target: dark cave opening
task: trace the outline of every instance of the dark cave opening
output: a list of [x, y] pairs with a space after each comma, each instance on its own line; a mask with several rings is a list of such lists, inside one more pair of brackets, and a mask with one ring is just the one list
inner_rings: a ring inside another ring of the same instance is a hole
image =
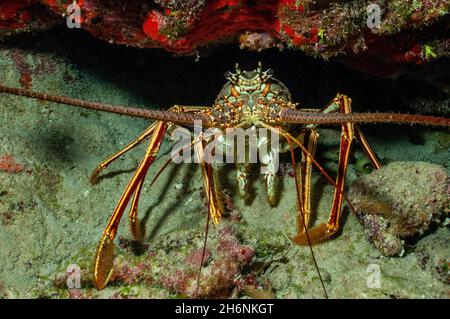
[[[244, 70], [254, 69], [260, 60], [265, 68], [272, 68], [275, 72], [275, 77], [282, 81], [291, 91], [294, 101], [300, 103], [300, 107], [315, 108], [324, 107], [338, 92], [352, 97], [354, 111], [381, 111], [448, 114], [448, 89], [445, 78], [449, 76], [449, 65], [444, 61], [437, 61], [424, 65], [405, 66], [403, 74], [396, 78], [383, 78], [352, 69], [337, 60], [325, 61], [308, 57], [299, 51], [287, 49], [283, 51], [271, 49], [260, 52], [253, 52], [241, 49], [235, 44], [204, 48], [188, 56], [176, 56], [161, 49], [142, 49], [112, 45], [105, 41], [96, 39], [83, 30], [69, 30], [63, 26], [37, 34], [24, 34], [12, 37], [0, 42], [0, 46], [32, 49], [38, 52], [55, 51], [82, 69], [87, 69], [106, 80], [133, 91], [148, 100], [150, 104], [166, 108], [174, 104], [197, 105], [211, 105], [225, 82], [223, 75], [226, 71], [233, 70], [236, 62]], [[440, 80], [435, 83], [436, 73]]]

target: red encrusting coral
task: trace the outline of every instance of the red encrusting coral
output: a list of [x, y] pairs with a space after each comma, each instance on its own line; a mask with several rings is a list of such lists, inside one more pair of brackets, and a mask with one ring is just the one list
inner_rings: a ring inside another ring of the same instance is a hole
[[[365, 52], [369, 52], [387, 63], [421, 63], [429, 60], [422, 52], [423, 46], [436, 35], [439, 42], [449, 40], [445, 37], [440, 40], [434, 29], [424, 33], [422, 29], [436, 23], [443, 24], [437, 29], [442, 30], [449, 24], [443, 19], [448, 10], [445, 3], [424, 1], [415, 2], [413, 11], [408, 1], [391, 0], [383, 3], [383, 22], [379, 28], [371, 29], [366, 25], [367, 13], [367, 3], [363, 1], [314, 2], [307, 0], [270, 0], [266, 1], [226, 0], [181, 1], [173, 0], [137, 1], [113, 0], [109, 1], [92, 0], [74, 2], [81, 7], [81, 27], [95, 36], [113, 43], [130, 45], [138, 47], [160, 47], [172, 52], [189, 53], [201, 46], [220, 41], [233, 41], [248, 32], [264, 34], [265, 47], [273, 47], [272, 41], [300, 49], [311, 55], [327, 58], [345, 53], [359, 55]], [[16, 31], [33, 31], [51, 27], [58, 21], [62, 24], [66, 21], [61, 16], [67, 16], [67, 8], [74, 1], [40, 0], [0, 0], [0, 36]], [[352, 61], [354, 66], [358, 66], [359, 61]], [[361, 60], [361, 68], [367, 68]]]
[[0, 1], [0, 27], [11, 29], [19, 29], [24, 28], [30, 23], [31, 17], [30, 11], [28, 11], [31, 7], [30, 1], [24, 0], [17, 0], [15, 1]]
[[59, 23], [61, 19], [47, 8], [39, 4], [38, 1], [32, 0], [16, 0], [12, 1], [6, 0], [0, 0], [0, 38], [4, 35], [24, 31], [38, 31], [47, 29], [52, 27]]
[[24, 170], [24, 166], [16, 162], [15, 157], [11, 154], [8, 154], [0, 156], [0, 171], [2, 171], [10, 173], [18, 173], [23, 171]]
[[161, 25], [165, 20], [161, 13], [154, 11], [151, 12], [144, 23], [144, 32], [153, 40], [160, 43], [166, 50], [180, 52], [190, 52], [195, 48], [217, 40], [235, 35], [245, 31], [264, 31], [276, 37], [276, 30], [277, 22], [276, 17], [277, 1], [269, 1], [261, 2], [256, 6], [247, 6], [244, 1], [230, 0], [221, 0], [219, 1], [208, 1], [196, 23], [192, 27], [186, 35], [178, 39], [173, 39], [160, 33]]
[[[448, 56], [448, 52], [433, 52], [433, 47], [428, 47], [430, 55], [424, 54], [424, 47], [433, 40], [436, 47], [449, 39], [443, 32], [448, 24], [444, 19], [448, 9], [443, 2], [427, 1], [413, 6], [409, 1], [392, 0], [380, 3], [383, 14], [381, 26], [371, 30], [367, 25], [367, 2], [358, 0], [350, 1], [268, 0], [217, 0], [183, 1], [174, 0], [136, 1], [114, 0], [108, 1], [90, 0], [76, 2], [81, 8], [81, 27], [95, 36], [113, 43], [142, 47], [158, 47], [175, 53], [189, 53], [202, 46], [212, 43], [238, 40], [240, 35], [253, 34], [247, 46], [243, 37], [245, 47], [258, 50], [277, 46], [298, 48], [310, 55], [326, 58], [347, 54], [344, 60], [356, 68], [389, 75], [393, 73], [396, 65], [408, 63], [423, 63], [440, 56]], [[63, 25], [68, 5], [74, 1], [42, 0], [0, 0], [0, 37], [13, 31], [33, 31], [51, 27], [57, 21]]]

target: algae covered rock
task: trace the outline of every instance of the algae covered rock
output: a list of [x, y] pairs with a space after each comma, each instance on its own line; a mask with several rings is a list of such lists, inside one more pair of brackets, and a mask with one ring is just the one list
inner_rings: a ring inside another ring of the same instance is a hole
[[439, 280], [450, 285], [450, 230], [448, 227], [439, 229], [436, 233], [431, 234], [419, 242], [415, 250], [419, 266], [423, 269], [428, 271]]
[[358, 219], [364, 227], [367, 237], [384, 256], [402, 256], [404, 252], [404, 239], [416, 235], [421, 235], [429, 229], [430, 224], [434, 221], [439, 221], [441, 214], [449, 208], [450, 202], [450, 188], [448, 175], [444, 167], [434, 164], [419, 162], [394, 162], [368, 175], [361, 177], [354, 182], [349, 193], [350, 200], [354, 206]]

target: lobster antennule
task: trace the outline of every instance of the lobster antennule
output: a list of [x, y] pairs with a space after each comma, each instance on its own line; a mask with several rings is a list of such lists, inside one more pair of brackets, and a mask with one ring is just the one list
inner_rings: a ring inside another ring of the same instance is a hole
[[383, 113], [348, 113], [350, 114], [332, 113], [326, 114], [307, 112], [297, 109], [283, 109], [280, 113], [277, 119], [280, 123], [313, 124], [327, 124], [331, 125], [335, 124], [356, 123], [364, 123], [369, 124], [374, 123], [415, 124], [450, 127], [450, 119], [448, 118], [425, 115], [415, 114]]
[[107, 104], [96, 102], [89, 102], [79, 99], [53, 95], [31, 91], [26, 89], [10, 87], [0, 84], [0, 92], [8, 93], [21, 96], [47, 101], [95, 110], [135, 117], [145, 118], [153, 120], [158, 120], [180, 124], [193, 125], [195, 121], [199, 121], [205, 126], [211, 126], [211, 122], [208, 116], [204, 114], [182, 113], [168, 111], [143, 109], [134, 107], [129, 107]]

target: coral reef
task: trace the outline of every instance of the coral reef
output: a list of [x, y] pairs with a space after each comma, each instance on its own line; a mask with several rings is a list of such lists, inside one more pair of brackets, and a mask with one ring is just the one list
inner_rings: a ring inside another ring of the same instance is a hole
[[[90, 0], [74, 2], [81, 7], [81, 27], [95, 36], [113, 43], [142, 47], [161, 47], [169, 51], [180, 53], [189, 53], [208, 44], [239, 39], [242, 47], [259, 50], [276, 46], [297, 48], [310, 55], [325, 58], [348, 54], [345, 61], [357, 68], [384, 75], [393, 74], [398, 64], [409, 63], [424, 63], [449, 54], [448, 36], [444, 34], [449, 22], [444, 18], [448, 13], [449, 1], [390, 0], [367, 1], [363, 0], [345, 1], [280, 0], [260, 1], [232, 0], [188, 1], [163, 0], [151, 1], [131, 1], [120, 0], [108, 1]], [[0, 36], [14, 32], [39, 30], [50, 27], [59, 19], [60, 23], [65, 23], [61, 16], [67, 16], [67, 9], [74, 1], [35, 0], [31, 1], [15, 1], [1, 0], [0, 5]], [[379, 19], [372, 16], [378, 12]]]
[[384, 256], [402, 256], [404, 252], [404, 239], [416, 235], [421, 235], [428, 230], [431, 222], [440, 220], [441, 214], [450, 204], [450, 191], [449, 178], [444, 167], [433, 164], [418, 162], [394, 162], [368, 175], [362, 176], [354, 182], [349, 192], [349, 196], [368, 237]]

